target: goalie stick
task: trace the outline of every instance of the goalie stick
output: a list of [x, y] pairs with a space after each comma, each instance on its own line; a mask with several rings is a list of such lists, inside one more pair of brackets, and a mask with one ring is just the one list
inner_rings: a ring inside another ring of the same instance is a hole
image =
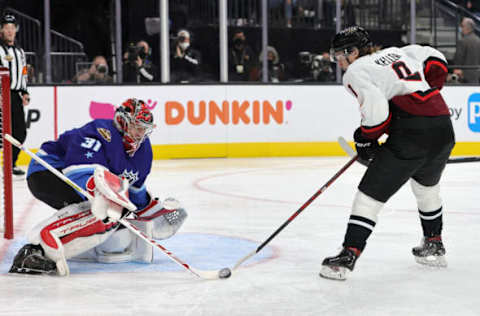
[[[480, 157], [476, 156], [471, 156], [473, 157], [466, 157], [450, 158], [447, 160], [447, 164], [458, 163], [476, 162], [480, 162]], [[341, 135], [338, 139], [338, 142], [342, 149], [346, 152], [348, 156], [352, 157], [357, 154], [356, 153], [355, 151]], [[366, 166], [369, 164], [364, 161], [359, 159], [358, 161], [363, 165]]]
[[237, 269], [241, 264], [259, 252], [277, 235], [291, 222], [308, 206], [322, 193], [344, 172], [358, 159], [357, 155], [355, 155], [332, 177], [315, 193], [294, 213], [290, 217], [271, 235], [259, 246], [253, 251], [242, 258], [234, 265], [233, 270]]
[[[184, 268], [196, 276], [203, 279], [213, 279], [228, 278], [231, 274], [230, 270], [227, 267], [218, 271], [213, 271], [199, 270], [192, 267], [178, 258], [171, 252], [167, 249], [153, 240], [149, 238], [139, 229], [125, 219], [121, 219], [118, 221], [130, 231], [139, 237], [147, 243], [161, 250], [168, 258]], [[53, 167], [34, 153], [29, 150], [9, 134], [5, 134], [5, 139], [9, 141], [13, 145], [24, 151], [26, 153], [32, 158], [54, 174], [70, 186], [86, 197], [90, 202], [94, 198], [85, 190], [72, 181], [62, 173]]]

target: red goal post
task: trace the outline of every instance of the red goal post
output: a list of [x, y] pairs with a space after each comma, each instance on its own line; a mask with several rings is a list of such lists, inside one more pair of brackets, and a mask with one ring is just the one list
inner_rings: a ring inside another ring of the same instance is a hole
[[0, 103], [1, 108], [0, 119], [1, 138], [0, 143], [0, 161], [1, 165], [0, 178], [0, 231], [6, 239], [13, 239], [13, 214], [12, 191], [12, 146], [4, 137], [5, 134], [11, 134], [11, 115], [10, 92], [10, 82], [9, 69], [4, 67], [0, 67]]

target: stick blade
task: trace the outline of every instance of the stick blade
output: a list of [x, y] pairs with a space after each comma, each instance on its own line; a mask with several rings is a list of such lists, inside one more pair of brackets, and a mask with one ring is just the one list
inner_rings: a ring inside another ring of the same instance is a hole
[[208, 280], [212, 280], [225, 279], [230, 277], [232, 273], [230, 269], [228, 268], [224, 268], [220, 270], [216, 271], [200, 270], [190, 267], [191, 270], [198, 276], [202, 279]]
[[356, 155], [356, 154], [355, 150], [351, 147], [345, 139], [344, 137], [340, 136], [337, 140], [342, 149], [346, 152], [348, 156], [353, 157]]
[[246, 261], [250, 258], [257, 253], [257, 250], [255, 250], [253, 251], [247, 255], [242, 258], [234, 265], [233, 270], [237, 269], [242, 263]]

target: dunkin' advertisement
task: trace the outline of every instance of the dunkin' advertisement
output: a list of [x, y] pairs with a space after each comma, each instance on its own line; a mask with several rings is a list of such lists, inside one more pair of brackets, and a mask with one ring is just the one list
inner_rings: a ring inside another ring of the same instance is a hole
[[[158, 86], [81, 86], [31, 87], [32, 103], [27, 107], [26, 118], [29, 127], [26, 145], [30, 148], [38, 148], [43, 141], [57, 137], [62, 132], [82, 125], [93, 119], [102, 118], [113, 118], [116, 106], [130, 97], [143, 99], [153, 113], [157, 127], [151, 137], [152, 144], [159, 145], [202, 144], [281, 143], [295, 145], [313, 143], [335, 143], [339, 135], [351, 140], [353, 132], [360, 122], [360, 118], [357, 101], [340, 86], [260, 85], [256, 86], [224, 85], [162, 85]], [[457, 142], [480, 143], [480, 90], [475, 87], [445, 87], [442, 92], [450, 108], [451, 116], [456, 133]]]

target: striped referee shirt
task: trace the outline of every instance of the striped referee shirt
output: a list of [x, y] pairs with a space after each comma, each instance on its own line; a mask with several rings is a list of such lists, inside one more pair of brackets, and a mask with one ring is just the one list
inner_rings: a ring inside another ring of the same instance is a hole
[[0, 46], [0, 57], [1, 65], [8, 68], [10, 72], [11, 88], [12, 91], [16, 91], [27, 92], [27, 67], [25, 55], [24, 50], [18, 47], [6, 45], [2, 43]]

